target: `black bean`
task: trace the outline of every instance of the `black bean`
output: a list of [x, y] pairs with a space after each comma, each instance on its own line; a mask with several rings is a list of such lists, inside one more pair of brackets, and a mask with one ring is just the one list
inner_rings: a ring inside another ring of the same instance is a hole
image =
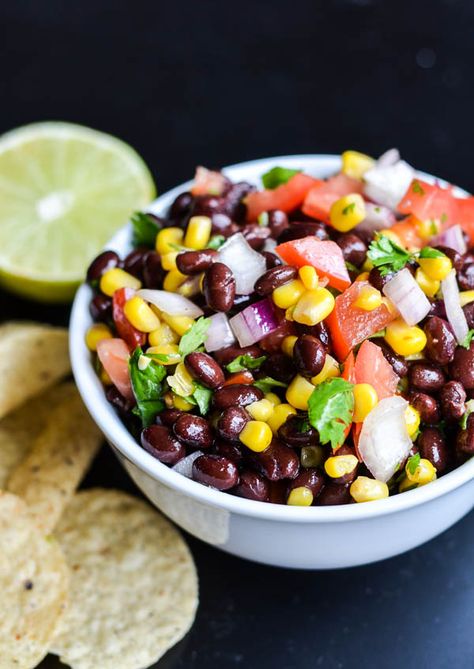
[[282, 353], [274, 353], [267, 358], [262, 365], [261, 371], [264, 376], [268, 376], [284, 383], [289, 384], [293, 377], [295, 376], [296, 370], [292, 359]]
[[240, 446], [236, 443], [232, 443], [224, 440], [219, 439], [214, 442], [212, 449], [213, 453], [227, 458], [237, 464], [239, 464], [242, 460], [242, 454]]
[[223, 411], [217, 423], [217, 431], [222, 438], [229, 441], [238, 441], [241, 432], [250, 419], [249, 414], [241, 407], [235, 406], [231, 406]]
[[262, 296], [270, 295], [276, 288], [296, 278], [297, 274], [297, 270], [293, 267], [286, 265], [281, 265], [268, 270], [256, 281], [254, 288], [255, 292]]
[[291, 222], [288, 228], [284, 229], [283, 232], [279, 235], [277, 240], [279, 244], [310, 236], [314, 236], [319, 240], [324, 241], [329, 239], [329, 235], [327, 231], [327, 227], [325, 224], [316, 222]]
[[268, 213], [268, 226], [270, 229], [273, 238], [277, 239], [285, 229], [289, 227], [289, 223], [287, 214], [280, 210], [269, 210]]
[[239, 481], [239, 476], [237, 467], [234, 462], [222, 456], [210, 454], [206, 454], [196, 458], [193, 463], [192, 470], [193, 479], [207, 486], [216, 488], [219, 490], [227, 490], [237, 485]]
[[432, 300], [430, 310], [428, 316], [436, 316], [445, 319], [447, 318], [444, 300]]
[[305, 334], [298, 337], [295, 343], [293, 351], [293, 360], [298, 371], [305, 377], [313, 377], [320, 373], [324, 366], [326, 358], [326, 352], [325, 348], [318, 338]]
[[457, 347], [453, 360], [449, 366], [449, 371], [451, 378], [460, 382], [466, 390], [474, 388], [474, 342], [472, 342], [468, 350], [463, 347]]
[[226, 365], [241, 355], [247, 355], [254, 358], [262, 357], [263, 353], [262, 349], [258, 345], [254, 345], [243, 347], [231, 346], [218, 350], [213, 353], [214, 357], [220, 365]]
[[93, 260], [89, 266], [86, 277], [88, 283], [93, 283], [98, 281], [105, 272], [118, 266], [120, 262], [119, 256], [113, 251], [104, 251]]
[[143, 281], [146, 288], [157, 288], [161, 287], [165, 275], [165, 271], [162, 267], [160, 255], [155, 251], [149, 251], [144, 258], [143, 263]]
[[419, 392], [412, 392], [409, 399], [411, 405], [419, 412], [420, 416], [421, 422], [430, 425], [434, 425], [440, 422], [440, 408], [436, 399], [427, 394]]
[[471, 302], [463, 307], [464, 314], [466, 318], [467, 322], [469, 328], [472, 329], [474, 328], [474, 302]]
[[249, 453], [248, 457], [259, 472], [269, 480], [274, 481], [285, 479], [295, 479], [299, 472], [299, 460], [294, 450], [279, 441], [274, 439], [265, 451], [258, 453]]
[[213, 389], [217, 388], [223, 384], [225, 380], [224, 372], [219, 365], [211, 356], [203, 352], [195, 351], [185, 356], [184, 364], [190, 375], [208, 388]]
[[271, 236], [271, 230], [267, 227], [261, 226], [257, 223], [248, 223], [250, 224], [243, 225], [240, 230], [250, 246], [255, 250], [260, 250], [263, 246], [267, 238]]
[[213, 439], [212, 432], [208, 421], [204, 418], [187, 413], [185, 413], [177, 419], [173, 426], [173, 430], [177, 438], [183, 443], [196, 449], [204, 449], [208, 448], [212, 445]]
[[339, 485], [329, 481], [324, 487], [317, 499], [317, 504], [322, 506], [331, 505], [338, 505], [350, 503], [352, 498], [350, 494], [348, 485]]
[[128, 413], [133, 408], [134, 404], [131, 400], [124, 397], [114, 385], [110, 385], [107, 389], [105, 393], [108, 401], [123, 415]]
[[251, 192], [255, 190], [255, 186], [247, 182], [236, 182], [238, 183], [230, 184], [225, 193], [224, 204], [224, 212], [234, 221], [241, 222], [245, 217], [247, 209], [243, 199]]
[[133, 276], [137, 277], [141, 282], [143, 279], [144, 262], [145, 256], [149, 253], [149, 249], [145, 248], [136, 248], [129, 253], [123, 260], [123, 269]]
[[465, 409], [466, 393], [461, 383], [457, 381], [450, 381], [444, 385], [440, 392], [440, 403], [443, 416], [447, 421], [457, 421], [465, 414]]
[[89, 305], [89, 309], [91, 316], [95, 322], [108, 322], [112, 320], [112, 300], [110, 297], [100, 294], [93, 297]]
[[462, 269], [458, 272], [456, 276], [459, 286], [462, 291], [473, 290], [474, 288], [474, 263], [472, 264], [463, 264]]
[[336, 241], [342, 252], [345, 261], [357, 267], [359, 267], [365, 261], [367, 253], [367, 247], [363, 240], [354, 233], [346, 233], [339, 236]]
[[457, 436], [456, 443], [457, 449], [463, 453], [470, 455], [474, 455], [474, 413], [471, 413], [467, 419], [466, 429], [460, 430]]
[[431, 393], [439, 391], [445, 383], [445, 377], [443, 371], [438, 367], [434, 365], [422, 362], [411, 364], [408, 375], [409, 381], [412, 387], [423, 392]]
[[426, 351], [427, 355], [432, 361], [444, 366], [453, 360], [456, 347], [456, 340], [448, 322], [441, 318], [434, 316], [427, 319], [424, 329], [427, 338]]
[[439, 245], [435, 247], [435, 248], [443, 253], [448, 256], [452, 263], [453, 267], [457, 272], [460, 271], [463, 265], [463, 258], [460, 253], [456, 251], [456, 250], [446, 246]]
[[270, 487], [268, 481], [261, 475], [255, 472], [248, 470], [244, 470], [240, 475], [240, 479], [239, 483], [235, 489], [235, 494], [244, 498], [253, 500], [266, 502], [270, 501]]
[[258, 388], [252, 385], [236, 384], [232, 384], [221, 388], [216, 391], [213, 398], [214, 405], [217, 409], [222, 410], [230, 407], [237, 406], [244, 407], [263, 398], [263, 392]]
[[211, 230], [211, 235], [221, 235], [226, 238], [239, 231], [239, 227], [237, 224], [233, 223], [231, 218], [227, 214], [221, 213], [214, 213], [210, 216], [212, 225]]
[[319, 339], [325, 348], [326, 352], [330, 352], [331, 348], [331, 340], [329, 330], [326, 324], [323, 321], [314, 326], [310, 326], [298, 323], [294, 323], [296, 330], [298, 334], [308, 334], [313, 336]]
[[186, 251], [178, 254], [176, 258], [176, 264], [179, 271], [187, 275], [194, 275], [199, 274], [209, 268], [217, 256], [217, 251], [210, 249], [204, 249], [202, 250]]
[[156, 416], [155, 421], [158, 425], [162, 424], [169, 427], [172, 427], [179, 417], [185, 413], [177, 409], [172, 408], [170, 409], [164, 409]]
[[289, 483], [289, 490], [300, 487], [306, 487], [311, 490], [314, 500], [320, 494], [324, 486], [324, 476], [321, 471], [315, 468], [309, 468], [298, 474], [298, 476]]
[[215, 311], [226, 312], [231, 309], [234, 303], [236, 288], [236, 283], [232, 272], [224, 263], [216, 262], [205, 271], [203, 285], [203, 292], [209, 307]]
[[282, 265], [282, 261], [281, 260], [278, 256], [271, 252], [267, 251], [263, 251], [262, 254], [265, 258], [266, 262], [266, 266], [267, 270]]
[[302, 424], [303, 420], [301, 416], [291, 415], [287, 419], [280, 427], [278, 431], [278, 438], [285, 443], [294, 448], [301, 448], [319, 443], [318, 432], [311, 426], [308, 426], [307, 430], [302, 429]]
[[372, 286], [376, 288], [380, 291], [382, 291], [384, 287], [389, 280], [393, 278], [394, 273], [389, 273], [385, 276], [382, 276], [382, 273], [380, 269], [375, 267], [370, 270], [369, 277], [369, 281]]
[[445, 439], [441, 431], [435, 427], [426, 427], [420, 434], [418, 438], [417, 443], [421, 457], [429, 460], [436, 469], [439, 474], [444, 473], [450, 465], [450, 456]]
[[381, 349], [385, 358], [391, 365], [393, 370], [400, 378], [405, 377], [408, 373], [408, 364], [402, 356], [397, 355], [389, 345], [382, 341], [381, 342], [377, 337], [374, 341]]
[[212, 217], [213, 214], [218, 213], [225, 213], [226, 202], [224, 197], [222, 197], [211, 195], [201, 195], [195, 197], [190, 213], [194, 216], [198, 215]]
[[186, 455], [186, 451], [184, 445], [173, 435], [168, 427], [161, 425], [152, 425], [144, 429], [141, 434], [141, 443], [144, 449], [162, 462], [172, 465], [175, 464]]
[[171, 205], [168, 214], [170, 218], [176, 221], [182, 220], [186, 216], [188, 215], [191, 209], [193, 202], [193, 195], [189, 192], [184, 192], [178, 195]]

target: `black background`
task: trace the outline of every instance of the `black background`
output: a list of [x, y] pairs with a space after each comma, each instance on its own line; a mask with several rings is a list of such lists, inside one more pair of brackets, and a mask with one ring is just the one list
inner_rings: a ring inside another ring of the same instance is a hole
[[[136, 147], [150, 165], [160, 192], [190, 177], [196, 163], [218, 166], [252, 158], [289, 153], [339, 152], [349, 147], [375, 154], [396, 145], [410, 163], [474, 191], [472, 126], [474, 107], [471, 72], [474, 66], [474, 4], [466, 0], [397, 1], [365, 0], [242, 2], [197, 1], [148, 3], [122, 0], [69, 2], [33, 0], [0, 1], [0, 132], [35, 120], [62, 119], [81, 123], [118, 135]], [[189, 538], [201, 578], [201, 604], [193, 631], [159, 663], [160, 668], [213, 669], [218, 668], [275, 669], [386, 667], [469, 667], [473, 665], [474, 519], [472, 514], [451, 530], [418, 550], [376, 565], [336, 572], [294, 572], [260, 566], [230, 557]], [[66, 323], [68, 310], [28, 304], [0, 293], [2, 315]], [[101, 453], [86, 483], [133, 487], [107, 448]], [[45, 669], [60, 666], [50, 658], [41, 665]]]

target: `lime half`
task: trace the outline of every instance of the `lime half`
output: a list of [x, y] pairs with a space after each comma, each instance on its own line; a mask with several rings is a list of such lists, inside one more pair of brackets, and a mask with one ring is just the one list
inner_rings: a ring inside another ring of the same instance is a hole
[[38, 300], [52, 302], [69, 301], [83, 278], [88, 264], [117, 229], [126, 223], [132, 212], [147, 205], [155, 195], [155, 187], [150, 173], [140, 156], [127, 144], [109, 135], [77, 125], [59, 122], [46, 122], [20, 127], [0, 137], [0, 284], [17, 293]]

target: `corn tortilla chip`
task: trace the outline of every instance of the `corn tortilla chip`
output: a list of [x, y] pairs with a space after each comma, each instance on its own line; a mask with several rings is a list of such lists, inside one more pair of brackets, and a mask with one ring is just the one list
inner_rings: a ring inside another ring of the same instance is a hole
[[63, 554], [56, 540], [44, 537], [34, 524], [23, 501], [14, 495], [0, 491], [0, 665], [2, 669], [33, 669], [47, 653], [59, 620], [64, 613], [67, 598], [68, 582], [68, 573]]
[[193, 622], [198, 602], [197, 577], [192, 557], [184, 541], [175, 529], [164, 517], [142, 501], [122, 492], [111, 490], [94, 489], [77, 493], [57, 527], [57, 536], [71, 570], [71, 585], [70, 604], [50, 650], [60, 656], [60, 660], [75, 669], [141, 669], [151, 665], [186, 634]]
[[0, 418], [4, 416], [22, 404], [28, 399], [36, 395], [70, 373], [70, 364], [68, 350], [68, 334], [66, 329], [33, 323], [15, 323], [0, 325], [0, 410]]
[[45, 533], [51, 532], [65, 507], [69, 502], [87, 470], [103, 439], [102, 435], [91, 419], [77, 391], [67, 397], [51, 410], [45, 428], [36, 439], [29, 454], [12, 473], [7, 484], [7, 489], [23, 498], [27, 503], [38, 527]]

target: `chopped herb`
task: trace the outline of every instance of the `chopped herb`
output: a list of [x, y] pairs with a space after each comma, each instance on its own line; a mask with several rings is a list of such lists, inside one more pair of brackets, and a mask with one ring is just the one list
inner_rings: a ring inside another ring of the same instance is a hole
[[253, 357], [248, 354], [244, 354], [237, 357], [225, 366], [227, 370], [232, 373], [240, 372], [249, 369], [256, 369], [260, 367], [262, 363], [266, 360], [266, 356], [263, 356], [256, 358]]
[[374, 212], [377, 213], [381, 213], [381, 208], [379, 206], [375, 206], [374, 208]]
[[369, 336], [368, 339], [378, 338], [385, 337], [386, 331], [385, 327], [384, 329], [382, 329]]
[[459, 422], [461, 429], [465, 430], [467, 427], [467, 421], [470, 414], [474, 412], [474, 400], [468, 400], [465, 404], [465, 412]]
[[[141, 418], [143, 426], [148, 426], [153, 422], [154, 418], [164, 407], [164, 403], [162, 399], [163, 389], [162, 382], [166, 375], [166, 371], [164, 367], [152, 358], [144, 355], [141, 348], [137, 347], [133, 352], [129, 360], [129, 369], [132, 387], [137, 404], [134, 412]], [[145, 356], [151, 361], [144, 367], [142, 363]]]
[[416, 453], [408, 459], [406, 466], [406, 468], [411, 475], [414, 475], [420, 463], [421, 457], [419, 453]]
[[370, 245], [367, 255], [375, 267], [379, 268], [382, 276], [385, 276], [391, 272], [396, 272], [402, 269], [412, 257], [412, 254], [399, 246], [388, 237], [380, 233]]
[[413, 193], [421, 195], [421, 196], [425, 195], [425, 192], [419, 181], [415, 180], [413, 182], [412, 189]]
[[308, 432], [310, 430], [311, 426], [308, 419], [304, 418], [299, 421], [298, 426], [298, 431], [302, 433]]
[[448, 218], [447, 214], [444, 211], [441, 215], [440, 219], [441, 223], [443, 223], [447, 222]]
[[353, 264], [348, 261], [345, 261], [346, 268], [350, 271], [355, 272], [359, 272], [358, 268]]
[[321, 443], [326, 444], [330, 442], [333, 449], [342, 445], [346, 429], [351, 425], [354, 406], [353, 384], [341, 378], [332, 378], [316, 386], [308, 401], [308, 415], [310, 424], [318, 430]]
[[269, 216], [267, 211], [262, 211], [259, 215], [257, 219], [258, 225], [262, 227], [268, 227], [269, 223]]
[[141, 212], [136, 212], [132, 215], [131, 222], [133, 229], [133, 237], [132, 242], [134, 247], [146, 246], [144, 247], [154, 248], [155, 244], [156, 236], [161, 227], [156, 218], [149, 214]]
[[196, 382], [195, 383], [195, 389], [192, 395], [193, 398], [196, 402], [199, 408], [200, 412], [203, 416], [207, 414], [209, 410], [212, 397], [212, 390], [209, 389]]
[[347, 215], [353, 213], [355, 208], [356, 204], [355, 202], [352, 202], [345, 207], [343, 208], [342, 213], [343, 215]]
[[285, 184], [296, 174], [301, 172], [301, 170], [285, 168], [284, 167], [276, 166], [261, 176], [263, 185], [265, 189], [274, 189], [281, 185]]
[[222, 246], [225, 241], [225, 237], [222, 235], [215, 235], [210, 238], [210, 239], [207, 245], [207, 248], [215, 250], [217, 250]]
[[207, 337], [207, 331], [211, 323], [211, 318], [200, 317], [181, 338], [178, 352], [183, 359], [188, 354], [198, 349], [205, 341]]
[[420, 251], [419, 256], [420, 259], [432, 259], [436, 258], [445, 257], [446, 254], [434, 248], [427, 246]]
[[474, 337], [474, 330], [470, 329], [461, 345], [462, 346], [467, 349], [469, 349], [472, 341]]
[[287, 384], [284, 383], [267, 376], [254, 382], [254, 385], [265, 393], [271, 392], [273, 387], [279, 387], [286, 388]]
[[165, 363], [169, 361], [172, 356], [168, 354], [147, 353], [146, 356], [153, 359], [159, 361], [157, 362]]

